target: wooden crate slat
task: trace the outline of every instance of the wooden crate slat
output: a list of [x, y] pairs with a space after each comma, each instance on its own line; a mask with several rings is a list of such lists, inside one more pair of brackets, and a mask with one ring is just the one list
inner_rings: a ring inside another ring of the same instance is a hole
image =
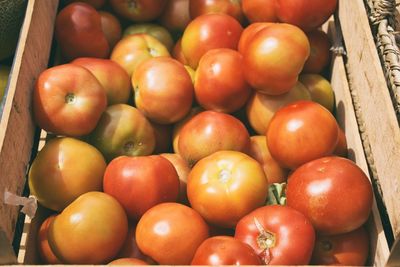
[[[21, 196], [25, 183], [25, 175], [30, 159], [35, 130], [35, 126], [32, 119], [31, 108], [31, 93], [35, 80], [39, 73], [47, 67], [51, 45], [52, 36], [58, 1], [54, 0], [49, 1], [45, 0], [29, 0], [25, 17], [20, 34], [19, 42], [14, 60], [8, 93], [0, 123], [0, 197], [2, 200], [5, 190]], [[10, 244], [14, 234], [19, 208], [7, 205], [0, 201], [0, 230], [8, 240]]]

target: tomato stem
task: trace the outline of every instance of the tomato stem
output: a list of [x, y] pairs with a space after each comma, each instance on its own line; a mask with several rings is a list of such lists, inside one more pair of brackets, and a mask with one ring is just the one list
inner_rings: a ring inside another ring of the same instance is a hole
[[76, 98], [74, 94], [72, 93], [67, 93], [67, 95], [65, 97], [65, 103], [69, 104], [73, 104], [75, 102]]
[[274, 183], [269, 186], [268, 191], [267, 205], [286, 205], [286, 183]]

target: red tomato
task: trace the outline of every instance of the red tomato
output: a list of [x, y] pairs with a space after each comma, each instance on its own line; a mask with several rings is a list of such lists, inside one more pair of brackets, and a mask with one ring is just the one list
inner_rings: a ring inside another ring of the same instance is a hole
[[51, 215], [45, 220], [44, 220], [39, 229], [38, 235], [37, 238], [37, 246], [40, 257], [42, 259], [45, 264], [61, 264], [61, 262], [54, 254], [52, 250], [49, 245], [48, 238], [48, 232], [50, 225], [54, 219], [56, 215]]
[[138, 66], [132, 77], [132, 83], [135, 93], [135, 103], [137, 107], [146, 117], [155, 122], [161, 124], [170, 124], [181, 120], [189, 112], [192, 105], [194, 93], [193, 84], [190, 75], [181, 63], [174, 59], [167, 57], [158, 57], [147, 60]]
[[89, 70], [97, 79], [106, 91], [107, 97], [107, 101], [108, 105], [111, 105], [121, 103], [127, 103], [130, 97], [132, 90], [129, 77], [127, 73], [120, 65], [113, 61], [108, 59], [88, 58], [78, 58], [71, 62], [73, 64], [79, 65]]
[[142, 217], [138, 223], [136, 233], [137, 243], [142, 252], [151, 257], [157, 262], [162, 265], [189, 265], [197, 249], [204, 240], [208, 238], [209, 234], [208, 226], [197, 212], [189, 207], [176, 203], [164, 203], [156, 206], [147, 211]]
[[159, 154], [171, 162], [174, 166], [177, 172], [179, 179], [180, 183], [179, 194], [179, 202], [183, 204], [187, 204], [189, 203], [187, 197], [187, 178], [191, 169], [190, 168], [188, 164], [179, 154], [167, 153]]
[[246, 50], [248, 45], [255, 34], [259, 32], [261, 30], [273, 24], [271, 23], [252, 23], [244, 29], [239, 40], [238, 47], [238, 51], [243, 55]]
[[203, 242], [197, 250], [191, 263], [191, 265], [209, 265], [213, 266], [230, 265], [260, 265], [262, 264], [260, 259], [253, 249], [249, 245], [229, 236], [218, 236], [209, 238]]
[[304, 164], [292, 173], [289, 178], [286, 192], [287, 198], [287, 205], [292, 207], [303, 213], [312, 223], [318, 233], [331, 235], [349, 232], [361, 226], [367, 220], [371, 210], [373, 198], [372, 189], [369, 179], [357, 165], [348, 159], [337, 157], [324, 157]]
[[92, 57], [105, 58], [109, 55], [110, 47], [104, 34], [102, 29], [101, 16], [93, 7], [87, 4], [77, 2], [79, 3], [72, 3], [61, 10], [56, 19], [55, 26], [55, 37], [59, 45], [63, 55], [68, 61], [78, 57]]
[[192, 208], [196, 210], [206, 221], [217, 226], [234, 228], [237, 222], [244, 216], [253, 210], [265, 204], [268, 192], [268, 182], [263, 170], [259, 163], [247, 155], [243, 153], [235, 151], [219, 151], [200, 160], [193, 168], [189, 174], [187, 186], [187, 190], [188, 198]]
[[221, 13], [211, 14], [201, 15], [189, 23], [184, 32], [182, 38], [182, 50], [185, 57], [188, 61], [190, 66], [194, 69], [196, 69], [201, 58], [208, 50], [219, 48], [228, 48], [236, 50], [238, 46], [239, 39], [243, 29], [239, 22], [232, 17]]
[[310, 56], [305, 63], [303, 70], [304, 73], [319, 73], [323, 71], [325, 67], [329, 64], [330, 60], [330, 52], [331, 44], [328, 37], [326, 33], [320, 30], [316, 30], [306, 33], [310, 43]]
[[282, 94], [287, 92], [296, 84], [299, 74], [303, 68], [305, 62], [309, 56], [310, 50], [310, 46], [306, 35], [298, 27], [288, 24], [273, 24], [262, 29], [255, 33], [253, 38], [249, 41], [243, 54], [243, 65], [245, 77], [248, 83], [255, 89], [263, 94], [276, 95]]
[[242, 6], [243, 12], [247, 18], [251, 23], [258, 22], [277, 22], [277, 18], [275, 10], [275, 0], [242, 0]]
[[173, 165], [166, 159], [158, 155], [135, 157], [127, 157], [125, 156], [119, 157], [110, 162], [105, 171], [103, 183], [104, 192], [116, 198], [124, 208], [131, 220], [137, 220], [150, 208], [160, 203], [167, 202], [172, 202], [177, 200], [179, 191], [179, 180], [178, 175]]
[[240, 1], [224, 0], [197, 0], [195, 1], [189, 1], [189, 5], [190, 15], [191, 19], [195, 19], [197, 17], [205, 14], [216, 13], [223, 13], [232, 16], [240, 22], [244, 22], [244, 14], [243, 14]]
[[204, 54], [199, 63], [199, 65], [196, 71], [194, 85], [197, 102], [205, 109], [227, 113], [231, 113], [238, 110], [245, 104], [251, 93], [251, 89], [245, 80], [242, 67], [242, 55], [238, 52], [234, 50], [225, 48], [210, 50]]
[[125, 37], [117, 43], [113, 50], [111, 54], [111, 59], [121, 65], [127, 72], [129, 76], [132, 76], [137, 66], [142, 62], [148, 59], [155, 57], [166, 56], [170, 56], [168, 49], [157, 39], [153, 37], [148, 34], [133, 34]]
[[33, 93], [33, 108], [35, 121], [42, 129], [59, 135], [76, 136], [80, 136], [88, 134], [94, 129], [107, 105], [107, 97], [104, 89], [94, 75], [84, 67], [71, 64], [64, 64], [47, 69], [40, 74], [36, 83]]
[[271, 121], [267, 130], [267, 144], [271, 154], [278, 162], [284, 166], [293, 170], [305, 163], [321, 157], [331, 155], [337, 145], [339, 128], [335, 119], [331, 113], [325, 108], [319, 104], [311, 101], [298, 101], [287, 105], [277, 111]]
[[107, 264], [110, 265], [149, 265], [148, 263], [139, 259], [133, 258], [121, 258], [114, 260]]
[[282, 22], [293, 24], [301, 28], [306, 31], [309, 31], [317, 28], [323, 24], [334, 12], [336, 8], [338, 0], [275, 0], [275, 8], [278, 19]]
[[235, 237], [251, 246], [263, 261], [266, 265], [307, 265], [311, 258], [315, 240], [315, 235], [313, 227], [307, 218], [299, 212], [287, 206], [272, 205], [259, 208], [248, 214], [239, 221], [236, 227]]
[[362, 227], [351, 232], [343, 234], [326, 236], [317, 236], [314, 250], [312, 258], [312, 263], [316, 265], [335, 265], [358, 266], [365, 266], [368, 255], [369, 247], [369, 241], [368, 234], [364, 227]]
[[183, 32], [184, 30], [191, 20], [189, 12], [189, 0], [169, 0], [165, 8], [163, 13], [160, 18], [161, 24], [169, 30], [173, 32]]
[[118, 104], [109, 106], [102, 116], [96, 127], [89, 137], [89, 141], [102, 152], [106, 159], [109, 161], [119, 156], [125, 155], [130, 156], [141, 156], [150, 155], [154, 150], [156, 143], [155, 134], [153, 128], [150, 123], [142, 113], [134, 107], [124, 104]]
[[66, 263], [73, 264], [97, 264], [106, 263], [116, 256], [119, 250], [122, 246], [126, 237], [128, 229], [128, 223], [126, 215], [123, 208], [113, 197], [101, 192], [88, 192], [79, 197], [62, 211], [54, 220], [49, 229], [49, 243], [51, 248], [59, 259]]
[[168, 0], [110, 0], [111, 5], [116, 14], [124, 18], [137, 22], [141, 22], [150, 21], [155, 19], [160, 16]]
[[286, 181], [288, 174], [288, 170], [279, 165], [276, 161], [271, 155], [269, 151], [266, 143], [265, 136], [252, 136], [250, 139], [251, 143], [250, 144], [249, 155], [260, 163], [263, 168], [265, 174], [269, 184], [276, 183], [282, 183]]
[[31, 194], [35, 196], [40, 204], [47, 208], [58, 211], [62, 210], [79, 196], [90, 191], [101, 191], [102, 187], [102, 178], [106, 167], [106, 163], [100, 152], [94, 147], [86, 143], [76, 139], [66, 137], [62, 138], [56, 138], [48, 141], [36, 157], [33, 162], [29, 171], [29, 186]]
[[115, 16], [108, 12], [100, 11], [99, 12], [99, 13], [101, 17], [101, 22], [102, 30], [108, 42], [110, 49], [112, 49], [115, 45], [121, 38], [122, 31], [120, 22], [118, 20]]
[[101, 8], [104, 4], [105, 4], [106, 0], [69, 0], [66, 2], [84, 2], [96, 8], [97, 9]]
[[311, 100], [311, 96], [309, 92], [305, 86], [301, 83], [297, 82], [295, 86], [288, 92], [277, 96], [267, 95], [257, 92], [251, 96], [246, 106], [246, 112], [247, 118], [251, 126], [258, 134], [263, 135], [266, 133], [269, 124], [273, 116], [279, 109], [288, 104], [300, 100]]
[[243, 123], [231, 115], [212, 111], [205, 111], [198, 114], [188, 121], [183, 127], [180, 132], [178, 142], [178, 149], [181, 156], [187, 160], [191, 166], [199, 160], [220, 150], [230, 150], [246, 152], [249, 147], [250, 141], [249, 134]]
[[148, 257], [141, 252], [138, 247], [137, 244], [135, 236], [136, 230], [136, 225], [130, 225], [128, 229], [128, 233], [126, 237], [125, 241], [117, 256], [117, 258], [135, 258], [149, 263], [153, 263], [153, 261]]

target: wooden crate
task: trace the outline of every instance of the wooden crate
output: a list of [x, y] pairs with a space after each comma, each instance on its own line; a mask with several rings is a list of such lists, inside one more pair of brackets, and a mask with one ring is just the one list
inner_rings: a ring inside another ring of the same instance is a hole
[[[379, 191], [386, 210], [381, 210], [387, 213], [390, 223], [390, 228], [388, 233], [391, 249], [399, 252], [391, 254], [399, 257], [400, 241], [400, 128], [387, 83], [374, 40], [368, 18], [365, 3], [361, 0], [354, 0], [348, 1], [344, 0], [340, 2], [338, 13], [342, 28], [347, 54], [347, 72], [356, 106], [357, 114], [364, 143], [364, 147], [373, 178]], [[390, 263], [393, 266], [400, 266], [400, 261]], [[398, 247], [391, 246], [394, 240]]]
[[[1, 144], [8, 142], [19, 146], [17, 150], [10, 148], [3, 153], [3, 148], [0, 157], [0, 168], [7, 169], [7, 173], [0, 173], [0, 188], [6, 187], [13, 193], [20, 194], [25, 184], [25, 173], [31, 153], [35, 130], [30, 111], [31, 90], [35, 77], [47, 66], [54, 19], [57, 7], [57, 1], [38, 0], [34, 1], [29, 0], [29, 6], [31, 13], [31, 19], [28, 24], [25, 20], [24, 27], [28, 27], [25, 45], [29, 48], [30, 53], [24, 52], [22, 59], [28, 55], [27, 63], [23, 64], [18, 76], [14, 82], [14, 86], [21, 83], [18, 87], [26, 90], [15, 90], [15, 97], [8, 101], [10, 113], [8, 126], [4, 128], [6, 138], [0, 139]], [[349, 157], [353, 160], [368, 174], [369, 169], [363, 148], [362, 140], [360, 135], [351, 93], [355, 91], [352, 86], [354, 85], [353, 76], [363, 75], [362, 71], [358, 73], [351, 69], [351, 64], [345, 65], [345, 60], [349, 61], [354, 57], [347, 44], [353, 39], [349, 38], [345, 42], [348, 49], [348, 58], [341, 55], [334, 56], [331, 69], [332, 73], [331, 82], [335, 91], [336, 99], [337, 118], [340, 125], [345, 130], [349, 151]], [[368, 225], [370, 236], [370, 255], [369, 264], [377, 266], [384, 266], [389, 256], [389, 248], [382, 225], [379, 211], [375, 201]], [[46, 216], [46, 211], [40, 208], [35, 218], [31, 221], [27, 217], [25, 224], [18, 260], [18, 264], [40, 264], [36, 248], [36, 236], [38, 228]], [[18, 209], [0, 204], [0, 237], [2, 230], [8, 242], [13, 238]], [[340, 32], [337, 32], [338, 26], [331, 22], [327, 27], [334, 39], [340, 43]], [[339, 16], [342, 21], [344, 6], [355, 4], [359, 0], [340, 0]], [[347, 17], [342, 25], [349, 27]], [[347, 77], [347, 73], [351, 74], [349, 83]], [[348, 27], [342, 31], [348, 33]], [[25, 65], [28, 70], [22, 71]], [[12, 118], [11, 113], [16, 113]], [[351, 17], [353, 14], [346, 14]], [[9, 127], [14, 124], [13, 128]]]
[[25, 184], [25, 175], [30, 161], [34, 138], [35, 131], [36, 129], [31, 116], [31, 93], [33, 85], [40, 72], [47, 67], [52, 40], [54, 23], [58, 1], [54, 0], [29, 0], [27, 6], [26, 14], [21, 31], [9, 82], [8, 92], [0, 122], [0, 236], [0, 264], [13, 261], [13, 250], [10, 243], [13, 239], [19, 211], [19, 207], [4, 204], [3, 199], [4, 192], [7, 191], [14, 194], [22, 195]]

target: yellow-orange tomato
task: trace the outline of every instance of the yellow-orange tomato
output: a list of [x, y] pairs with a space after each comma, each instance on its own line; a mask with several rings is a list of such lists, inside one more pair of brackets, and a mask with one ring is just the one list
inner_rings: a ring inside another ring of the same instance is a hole
[[249, 42], [243, 54], [244, 64], [244, 71], [247, 82], [255, 89], [262, 93], [272, 95], [278, 95], [289, 91], [296, 83], [299, 75], [303, 68], [304, 64], [310, 53], [310, 47], [308, 39], [304, 32], [299, 28], [289, 24], [280, 23], [278, 24], [273, 24], [257, 32]]
[[132, 34], [134, 35], [129, 35], [124, 38], [117, 43], [112, 51], [111, 55], [111, 59], [121, 65], [127, 72], [131, 76], [138, 65], [142, 62], [153, 57], [166, 56], [170, 56], [168, 49], [157, 39], [147, 34]]
[[187, 188], [188, 198], [192, 207], [198, 212], [210, 223], [218, 226], [234, 228], [237, 222], [244, 216], [255, 209], [264, 205], [268, 194], [268, 181], [260, 164], [254, 159], [243, 153], [235, 151], [219, 151], [199, 161], [193, 168], [189, 174]]
[[246, 27], [243, 31], [239, 40], [238, 47], [238, 51], [243, 54], [245, 51], [247, 47], [247, 46], [256, 33], [272, 24], [273, 23], [263, 22], [259, 22], [257, 23], [253, 23]]
[[250, 144], [249, 155], [260, 163], [263, 168], [269, 184], [276, 183], [282, 183], [286, 181], [288, 174], [288, 170], [279, 165], [279, 164], [271, 155], [268, 149], [266, 141], [265, 135], [260, 136], [254, 136], [250, 137]]
[[111, 261], [113, 262], [108, 263], [108, 265], [149, 265], [149, 264], [142, 260], [134, 258], [120, 258], [118, 259]]
[[169, 57], [159, 57], [147, 60], [138, 66], [132, 77], [132, 84], [135, 94], [135, 103], [137, 108], [147, 117], [154, 122], [162, 124], [170, 124], [178, 121], [184, 117], [189, 111], [192, 105], [194, 93], [193, 84], [189, 74], [181, 62]]
[[215, 13], [223, 13], [232, 16], [240, 22], [244, 22], [244, 16], [241, 5], [241, 1], [223, 0], [198, 0], [194, 1], [189, 1], [189, 5], [190, 17], [194, 19], [199, 16], [206, 14]]
[[128, 231], [128, 221], [124, 210], [117, 200], [107, 194], [100, 192], [89, 192], [82, 195], [63, 210], [62, 213], [55, 218], [49, 229], [49, 244], [55, 255], [64, 262], [72, 264], [94, 264], [107, 263], [116, 256], [123, 244]]
[[333, 89], [329, 81], [322, 76], [318, 74], [303, 74], [298, 77], [300, 81], [307, 89], [311, 95], [311, 99], [316, 102], [320, 104], [326, 108], [333, 113], [335, 104], [335, 98]]
[[161, 265], [189, 265], [197, 249], [203, 241], [209, 237], [209, 228], [201, 216], [196, 211], [189, 207], [176, 203], [164, 203], [153, 207], [144, 214], [137, 225], [136, 234], [136, 238], [138, 246], [143, 253], [149, 256]]
[[106, 163], [100, 152], [94, 147], [86, 143], [76, 139], [66, 137], [64, 138], [56, 138], [49, 141], [38, 154], [31, 166], [29, 173], [29, 187], [32, 193], [43, 206], [58, 211], [62, 210], [73, 201], [82, 194], [91, 191], [101, 191], [103, 176], [106, 167]]
[[284, 94], [276, 96], [272, 96], [263, 94], [257, 92], [251, 97], [247, 103], [246, 110], [247, 118], [250, 124], [255, 131], [259, 134], [264, 135], [266, 131], [270, 121], [275, 113], [280, 108], [292, 102], [299, 100], [311, 100], [311, 96], [308, 90], [302, 84], [298, 82], [290, 91]]
[[182, 38], [182, 51], [189, 64], [192, 68], [196, 69], [201, 58], [208, 50], [219, 48], [228, 48], [236, 50], [237, 48], [241, 33], [243, 29], [239, 22], [232, 17], [221, 13], [216, 13], [214, 14], [206, 14], [198, 17], [191, 21], [184, 31]]

